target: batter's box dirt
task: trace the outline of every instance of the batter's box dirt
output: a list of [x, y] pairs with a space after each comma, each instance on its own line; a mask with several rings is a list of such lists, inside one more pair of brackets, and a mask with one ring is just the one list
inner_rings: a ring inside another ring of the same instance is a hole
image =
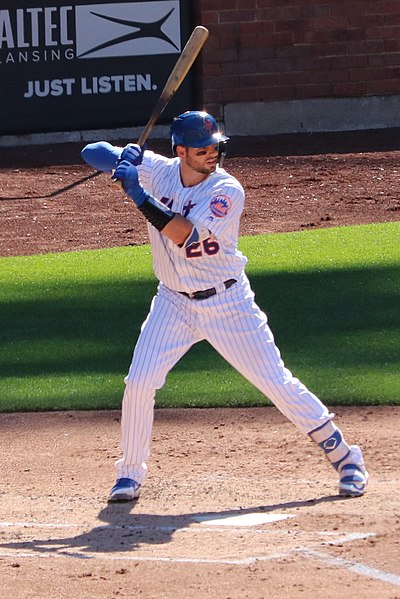
[[[114, 458], [118, 456], [119, 412], [93, 412], [0, 415], [0, 449], [5, 459], [1, 460], [0, 527], [0, 576], [3, 599], [41, 598], [60, 599], [118, 599], [122, 597], [213, 599], [283, 599], [338, 596], [393, 599], [400, 594], [399, 538], [400, 484], [398, 461], [400, 407], [340, 408], [336, 420], [346, 434], [362, 445], [372, 478], [368, 491], [362, 498], [346, 499], [337, 496], [337, 476], [316, 447], [271, 407], [241, 410], [156, 410], [152, 455], [149, 464], [149, 474], [141, 496], [135, 504], [107, 505], [107, 495], [114, 481]], [[193, 448], [193, 439], [203, 440]], [[218, 436], [224, 430], [224, 442]]]
[[280, 560], [285, 557], [320, 550], [329, 546], [341, 545], [375, 537], [375, 533], [306, 532], [299, 529], [285, 528], [229, 526], [210, 527], [205, 524], [197, 524], [185, 525], [181, 517], [172, 518], [157, 525], [157, 518], [144, 517], [139, 520], [140, 524], [124, 524], [95, 527], [89, 530], [77, 526], [65, 524], [55, 525], [37, 522], [16, 523], [8, 522], [0, 522], [2, 537], [0, 545], [0, 556], [15, 557], [34, 557], [35, 553], [47, 557], [65, 557], [142, 562], [164, 562], [196, 564], [235, 565], [249, 565], [264, 561]]

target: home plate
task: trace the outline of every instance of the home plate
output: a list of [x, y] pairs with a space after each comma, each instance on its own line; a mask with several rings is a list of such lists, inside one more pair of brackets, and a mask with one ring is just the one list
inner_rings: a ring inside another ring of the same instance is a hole
[[254, 526], [283, 520], [294, 517], [294, 515], [286, 514], [271, 514], [258, 512], [256, 513], [249, 513], [238, 515], [226, 516], [218, 514], [211, 515], [197, 516], [193, 518], [194, 521], [212, 526], [224, 526], [241, 527]]

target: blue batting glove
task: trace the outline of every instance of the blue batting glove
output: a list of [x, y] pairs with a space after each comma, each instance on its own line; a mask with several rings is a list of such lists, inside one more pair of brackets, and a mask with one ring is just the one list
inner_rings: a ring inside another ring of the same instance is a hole
[[121, 153], [121, 148], [114, 146], [107, 142], [103, 141], [100, 142], [92, 143], [85, 146], [81, 153], [82, 159], [88, 164], [98, 170], [111, 173], [116, 168], [117, 162]]
[[124, 148], [120, 156], [120, 161], [126, 160], [127, 161], [134, 166], [138, 166], [142, 163], [143, 155], [143, 149], [137, 144], [127, 144]]
[[138, 207], [142, 205], [148, 196], [147, 192], [143, 188], [139, 181], [137, 168], [124, 159], [118, 165], [113, 174], [113, 180], [121, 181], [123, 189], [129, 197], [131, 197]]

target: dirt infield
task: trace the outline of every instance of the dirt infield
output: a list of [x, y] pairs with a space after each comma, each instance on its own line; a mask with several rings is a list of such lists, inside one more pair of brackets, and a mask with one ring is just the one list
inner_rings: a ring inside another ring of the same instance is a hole
[[119, 412], [0, 415], [1, 436], [0, 561], [1, 596], [5, 599], [59, 599], [176, 598], [271, 599], [359, 597], [365, 599], [400, 597], [399, 426], [400, 408], [340, 409], [336, 419], [349, 437], [362, 444], [372, 476], [368, 494], [358, 499], [341, 499], [337, 494], [337, 476], [316, 447], [271, 407], [241, 410], [156, 410], [153, 450], [147, 482], [136, 505], [106, 505], [106, 495], [113, 481], [113, 463], [118, 454]]
[[[241, 231], [242, 235], [400, 220], [399, 174], [400, 150], [400, 129], [396, 136], [392, 133], [370, 135], [304, 136], [286, 136], [276, 139], [231, 140], [230, 151], [225, 167], [242, 182], [246, 191], [246, 207], [242, 218]], [[70, 144], [61, 146], [38, 146], [31, 148], [0, 148], [0, 256], [102, 248], [148, 242], [144, 218], [104, 173], [99, 176], [81, 161], [80, 154], [83, 144]], [[150, 149], [170, 152], [167, 142], [155, 140]], [[359, 151], [347, 154], [346, 149]]]
[[[119, 455], [119, 412], [22, 414], [0, 414], [1, 479], [0, 506], [0, 591], [2, 599], [113, 599], [126, 598], [231, 599], [400, 598], [400, 532], [399, 407], [339, 408], [336, 419], [349, 441], [361, 444], [372, 479], [366, 496], [354, 500], [337, 497], [337, 476], [315, 446], [271, 407], [241, 410], [157, 410], [148, 478], [137, 504], [107, 505], [106, 498], [114, 479], [113, 463]], [[309, 139], [257, 140], [244, 152], [239, 139], [233, 146], [225, 167], [242, 181], [248, 194], [241, 234], [249, 234], [400, 220], [398, 137], [385, 140], [382, 136], [371, 138]], [[137, 244], [147, 241], [144, 220], [105, 175], [97, 176], [79, 160], [79, 145], [0, 150], [0, 255], [9, 256]], [[165, 149], [162, 141], [153, 149]]]

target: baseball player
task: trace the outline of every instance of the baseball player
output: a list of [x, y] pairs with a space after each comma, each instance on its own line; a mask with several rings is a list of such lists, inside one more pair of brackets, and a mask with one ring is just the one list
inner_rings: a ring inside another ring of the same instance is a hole
[[148, 221], [148, 231], [153, 253], [153, 266], [159, 285], [135, 347], [129, 371], [125, 379], [125, 388], [122, 405], [121, 440], [122, 457], [116, 463], [116, 481], [109, 498], [111, 502], [135, 500], [138, 496], [146, 474], [152, 434], [155, 394], [164, 384], [168, 373], [193, 344], [205, 339], [238, 371], [264, 394], [290, 421], [319, 445], [339, 475], [339, 495], [362, 496], [369, 481], [361, 450], [357, 445], [349, 445], [324, 404], [285, 367], [264, 313], [254, 301], [254, 295], [245, 272], [247, 259], [237, 248], [240, 218], [244, 207], [245, 195], [241, 184], [220, 166], [228, 138], [221, 133], [214, 117], [203, 111], [188, 111], [175, 118], [169, 128], [174, 157], [168, 158], [130, 143], [124, 149], [104, 142], [89, 144], [81, 151], [84, 160], [97, 169], [111, 173]]

